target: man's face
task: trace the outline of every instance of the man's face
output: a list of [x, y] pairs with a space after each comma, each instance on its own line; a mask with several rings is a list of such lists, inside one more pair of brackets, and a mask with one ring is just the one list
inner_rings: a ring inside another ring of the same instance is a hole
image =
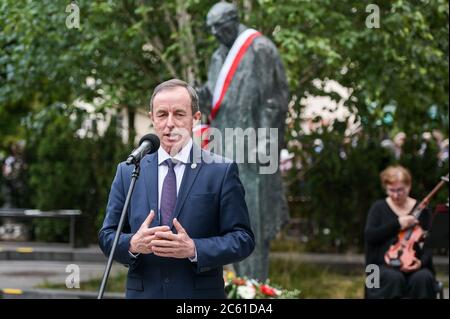
[[172, 155], [178, 153], [192, 135], [192, 129], [196, 121], [200, 119], [202, 113], [198, 112], [192, 115], [191, 99], [187, 90], [183, 87], [174, 87], [165, 89], [156, 94], [153, 100], [153, 108], [149, 115], [154, 125], [155, 130], [160, 140], [161, 146], [167, 152]]
[[231, 47], [238, 35], [239, 23], [234, 19], [226, 19], [223, 18], [219, 19], [208, 19], [207, 25], [211, 33], [215, 36], [218, 41], [228, 47]]

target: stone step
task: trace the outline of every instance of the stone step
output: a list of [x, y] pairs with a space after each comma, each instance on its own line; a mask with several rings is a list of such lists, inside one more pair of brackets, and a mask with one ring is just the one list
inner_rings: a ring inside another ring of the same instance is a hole
[[52, 261], [83, 262], [106, 262], [107, 258], [103, 254], [98, 246], [91, 246], [84, 248], [73, 248], [66, 244], [61, 245], [57, 244], [33, 243], [10, 243], [0, 242], [0, 260], [43, 260]]

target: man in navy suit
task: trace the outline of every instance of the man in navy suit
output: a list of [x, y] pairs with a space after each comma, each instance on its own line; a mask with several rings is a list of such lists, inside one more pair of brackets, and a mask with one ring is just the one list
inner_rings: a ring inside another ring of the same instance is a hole
[[[149, 115], [161, 144], [158, 151], [143, 158], [141, 162], [141, 176], [137, 181], [127, 214], [127, 219], [116, 250], [115, 260], [129, 267], [126, 292], [128, 298], [224, 298], [223, 265], [239, 262], [251, 254], [255, 245], [245, 199], [245, 192], [240, 180], [236, 163], [200, 149], [192, 140], [192, 128], [201, 116], [195, 90], [182, 80], [173, 79], [156, 86], [151, 99]], [[109, 254], [130, 183], [133, 167], [120, 162], [111, 188], [104, 222], [99, 234], [99, 244], [105, 255]]]

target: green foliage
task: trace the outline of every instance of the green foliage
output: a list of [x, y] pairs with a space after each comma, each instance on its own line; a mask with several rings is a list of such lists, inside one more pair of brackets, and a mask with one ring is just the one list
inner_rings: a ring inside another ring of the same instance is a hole
[[[352, 89], [351, 96], [345, 103], [349, 110], [357, 112], [364, 124], [364, 129], [381, 125], [380, 121], [384, 116], [383, 108], [388, 105], [395, 105], [394, 119], [395, 125], [408, 133], [435, 127], [448, 129], [448, 3], [444, 0], [430, 2], [420, 1], [382, 1], [376, 2], [380, 9], [380, 29], [371, 29], [366, 27], [365, 22], [370, 13], [366, 11], [367, 2], [347, 0], [337, 2], [330, 0], [308, 1], [259, 1], [253, 21], [277, 42], [287, 69], [293, 94], [299, 98], [295, 109], [300, 112], [302, 105], [300, 99], [309, 93], [315, 95], [330, 95], [323, 87], [317, 88], [311, 80], [317, 79], [324, 80], [331, 79], [335, 80], [345, 87]], [[431, 118], [426, 114], [433, 105], [437, 110], [437, 118]]]
[[99, 230], [103, 222], [106, 210], [106, 205], [111, 183], [112, 183], [117, 166], [117, 164], [125, 159], [128, 151], [132, 145], [125, 145], [122, 143], [118, 128], [117, 118], [113, 117], [104, 135], [96, 140], [95, 150], [90, 157], [94, 167], [95, 177], [95, 183], [91, 190], [96, 192], [97, 198], [96, 209], [93, 213], [95, 231]]
[[[85, 132], [86, 136], [81, 136], [82, 123], [86, 123], [87, 114], [79, 109], [61, 104], [55, 104], [27, 118], [27, 160], [29, 167], [29, 188], [33, 193], [32, 201], [33, 207], [43, 210], [64, 209], [79, 209], [84, 213], [78, 225], [79, 232], [83, 234], [84, 240], [92, 241], [96, 236], [98, 223], [96, 218], [103, 213], [107, 197], [107, 191], [112, 180], [119, 157], [123, 158], [125, 148], [116, 132], [114, 120], [104, 136], [100, 136], [93, 130]], [[35, 222], [35, 232], [37, 240], [68, 241], [68, 225], [62, 221], [47, 220]]]

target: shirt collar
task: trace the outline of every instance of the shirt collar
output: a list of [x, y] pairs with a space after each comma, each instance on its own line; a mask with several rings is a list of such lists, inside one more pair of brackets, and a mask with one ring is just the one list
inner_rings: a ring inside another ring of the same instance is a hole
[[165, 160], [170, 159], [175, 160], [175, 162], [180, 162], [184, 164], [188, 163], [189, 161], [190, 153], [193, 143], [192, 138], [190, 138], [186, 144], [181, 150], [181, 151], [177, 153], [174, 157], [171, 157], [161, 146], [158, 150], [158, 165], [161, 165]]

